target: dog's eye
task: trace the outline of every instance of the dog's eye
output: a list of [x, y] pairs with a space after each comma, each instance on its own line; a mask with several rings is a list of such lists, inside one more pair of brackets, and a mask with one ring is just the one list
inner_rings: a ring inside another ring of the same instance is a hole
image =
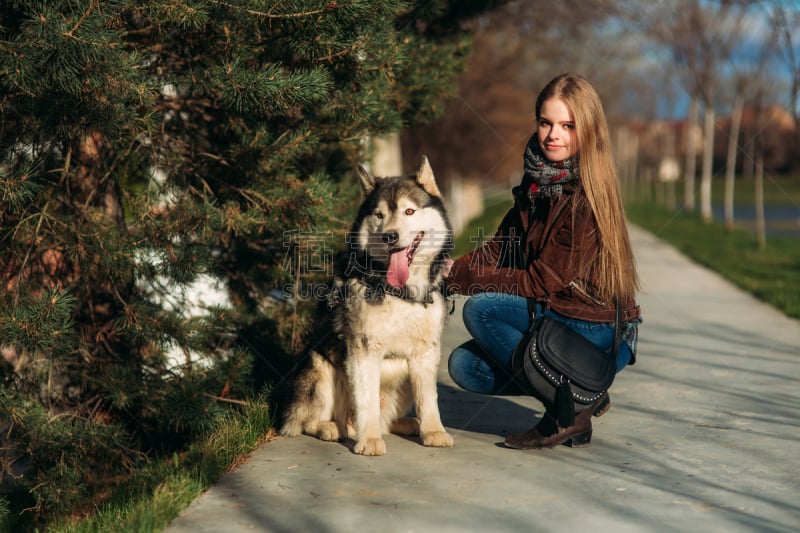
[[409, 208], [405, 210], [405, 215], [409, 216], [414, 214], [415, 212], [415, 210], [411, 208]]
[[377, 219], [383, 219], [384, 217], [383, 213], [379, 212], [375, 212], [374, 215]]

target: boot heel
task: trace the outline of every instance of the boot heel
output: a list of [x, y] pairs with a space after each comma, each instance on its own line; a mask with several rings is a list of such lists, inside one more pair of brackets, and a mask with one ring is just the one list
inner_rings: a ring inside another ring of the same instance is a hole
[[591, 442], [592, 431], [590, 430], [583, 433], [577, 434], [573, 436], [569, 439], [563, 443], [572, 448], [578, 447], [582, 447], [589, 446]]
[[607, 393], [597, 401], [599, 402], [593, 406], [593, 416], [599, 417], [606, 413], [611, 407], [610, 397]]

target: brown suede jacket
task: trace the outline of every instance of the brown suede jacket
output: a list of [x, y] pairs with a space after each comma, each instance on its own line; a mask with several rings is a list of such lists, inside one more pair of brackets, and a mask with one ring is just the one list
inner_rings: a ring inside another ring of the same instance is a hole
[[[530, 217], [530, 201], [520, 187], [514, 187], [515, 205], [505, 216], [494, 237], [478, 248], [455, 260], [447, 280], [447, 292], [470, 295], [482, 292], [497, 292], [514, 294], [534, 299], [563, 316], [586, 321], [611, 323], [615, 322], [615, 306], [613, 301], [601, 301], [591, 288], [597, 286], [594, 281], [580, 278], [579, 266], [585, 259], [597, 253], [599, 244], [599, 233], [586, 197], [580, 184], [565, 184], [561, 195], [536, 199], [536, 208]], [[623, 323], [640, 317], [639, 306], [631, 299], [621, 302]], [[520, 249], [521, 239], [517, 236], [524, 236], [524, 258]]]

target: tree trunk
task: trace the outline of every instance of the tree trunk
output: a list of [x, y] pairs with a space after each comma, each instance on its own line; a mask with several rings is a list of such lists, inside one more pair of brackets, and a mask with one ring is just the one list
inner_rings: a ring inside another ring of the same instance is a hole
[[384, 135], [370, 138], [372, 143], [373, 153], [370, 171], [377, 176], [399, 176], [403, 175], [402, 156], [400, 137], [396, 132]]
[[764, 250], [766, 246], [766, 232], [765, 223], [764, 200], [763, 190], [764, 170], [764, 159], [763, 152], [760, 150], [756, 157], [755, 170], [755, 223], [759, 249]]
[[725, 226], [728, 231], [732, 231], [734, 226], [734, 193], [736, 162], [738, 150], [738, 140], [743, 110], [743, 97], [739, 94], [736, 95], [731, 120], [726, 167], [724, 210]]
[[715, 125], [715, 113], [712, 105], [710, 103], [705, 105], [705, 112], [703, 148], [703, 160], [700, 191], [701, 195], [701, 216], [704, 222], [708, 223], [712, 221], [713, 217], [711, 205], [711, 191], [712, 171]]
[[[752, 136], [744, 143], [744, 156], [742, 162], [742, 176], [746, 179], [753, 179], [755, 172], [755, 142]], [[750, 135], [747, 132], [745, 136]]]
[[665, 188], [667, 209], [675, 211], [677, 207], [676, 192], [676, 181], [679, 176], [679, 169], [677, 160], [675, 156], [676, 148], [676, 133], [674, 129], [670, 129], [667, 135], [665, 156], [673, 162], [675, 167], [675, 173], [668, 176], [664, 176], [666, 180]]
[[696, 98], [692, 97], [687, 120], [687, 126], [685, 135], [686, 151], [685, 176], [684, 201], [684, 206], [687, 211], [693, 212], [695, 208], [695, 194], [694, 189], [695, 185], [696, 163], [696, 146], [694, 133], [697, 127], [698, 117], [698, 106]]

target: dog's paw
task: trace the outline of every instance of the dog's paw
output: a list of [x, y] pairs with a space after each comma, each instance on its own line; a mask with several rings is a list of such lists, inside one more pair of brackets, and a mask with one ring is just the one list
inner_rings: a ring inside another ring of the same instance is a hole
[[446, 431], [432, 431], [434, 432], [429, 432], [422, 435], [422, 444], [426, 446], [437, 447], [452, 447], [454, 443], [453, 439]]
[[408, 436], [419, 435], [420, 429], [419, 419], [413, 417], [403, 417], [392, 422], [390, 431], [395, 434]]
[[339, 441], [343, 439], [338, 427], [334, 421], [325, 421], [319, 423], [316, 436], [321, 440], [326, 441]]
[[384, 440], [380, 438], [369, 438], [356, 443], [353, 450], [356, 454], [371, 456], [378, 456], [386, 454], [386, 446]]

